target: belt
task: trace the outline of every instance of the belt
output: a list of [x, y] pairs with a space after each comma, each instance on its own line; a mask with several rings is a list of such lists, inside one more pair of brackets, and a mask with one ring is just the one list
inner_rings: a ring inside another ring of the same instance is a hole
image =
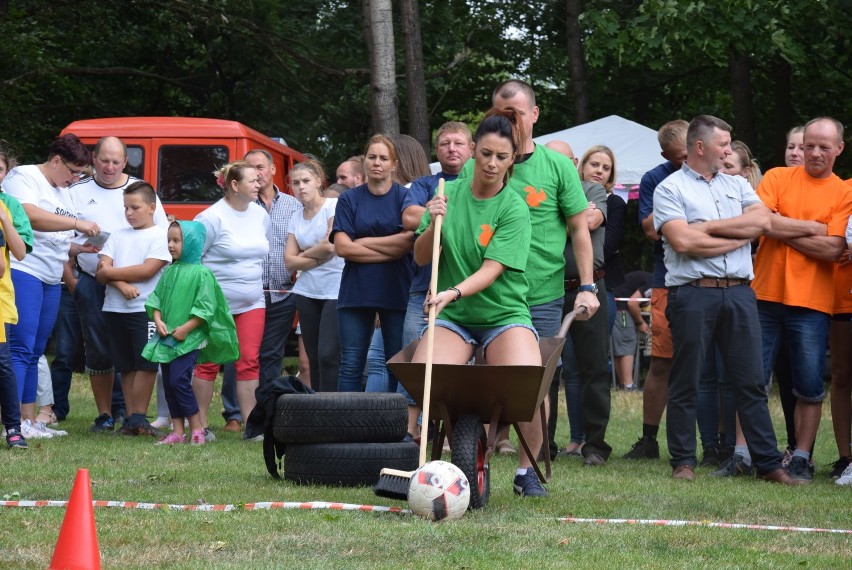
[[749, 279], [735, 278], [718, 278], [704, 277], [706, 278], [697, 279], [688, 283], [692, 286], [710, 288], [725, 288], [743, 285], [747, 286], [751, 283]]
[[[579, 288], [582, 283], [581, 282], [580, 278], [574, 278], [570, 279], [564, 279], [564, 289], [567, 291], [573, 290]], [[605, 276], [605, 269], [600, 269], [593, 272], [593, 281], [596, 282], [601, 279]]]

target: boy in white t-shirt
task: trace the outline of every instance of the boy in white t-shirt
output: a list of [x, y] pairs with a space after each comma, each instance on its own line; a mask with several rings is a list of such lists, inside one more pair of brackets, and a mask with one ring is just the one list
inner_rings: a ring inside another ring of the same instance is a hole
[[111, 234], [100, 253], [96, 276], [98, 283], [107, 284], [103, 310], [116, 369], [122, 374], [121, 383], [127, 409], [128, 418], [122, 430], [123, 435], [143, 435], [160, 436], [159, 432], [148, 422], [146, 416], [156, 378], [158, 365], [143, 358], [141, 352], [156, 328], [149, 320], [144, 306], [171, 256], [168, 251], [166, 230], [153, 222], [156, 208], [156, 194], [151, 185], [144, 181], [137, 181], [124, 190], [125, 218], [131, 227], [119, 229]]

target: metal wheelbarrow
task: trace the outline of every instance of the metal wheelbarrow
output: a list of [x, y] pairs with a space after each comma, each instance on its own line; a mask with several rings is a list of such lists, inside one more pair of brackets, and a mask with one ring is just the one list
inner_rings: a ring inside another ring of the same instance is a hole
[[[448, 437], [451, 447], [451, 461], [465, 473], [470, 484], [470, 509], [481, 509], [487, 505], [490, 492], [490, 459], [496, 448], [498, 430], [506, 424], [512, 425], [524, 450], [531, 459], [533, 469], [542, 482], [549, 482], [552, 473], [550, 455], [546, 447], [544, 455], [545, 471], [541, 470], [536, 460], [540, 450], [531, 450], [519, 427], [519, 423], [532, 421], [537, 408], [541, 410], [541, 423], [546, 442], [547, 430], [544, 401], [560, 357], [567, 332], [573, 320], [588, 318], [584, 308], [571, 311], [564, 318], [556, 338], [540, 338], [541, 366], [485, 365], [481, 349], [476, 350], [473, 364], [433, 364], [430, 420], [436, 421], [432, 447], [432, 460], [440, 460], [444, 437]], [[414, 341], [390, 359], [386, 364], [422, 409], [425, 372], [425, 364], [410, 362], [420, 341]]]

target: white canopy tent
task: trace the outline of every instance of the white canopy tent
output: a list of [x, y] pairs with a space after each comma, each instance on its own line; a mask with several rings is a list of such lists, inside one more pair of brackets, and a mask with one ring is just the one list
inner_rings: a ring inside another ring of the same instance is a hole
[[661, 155], [656, 131], [630, 120], [615, 115], [611, 115], [582, 125], [534, 138], [536, 143], [544, 144], [552, 140], [560, 140], [569, 143], [579, 161], [588, 148], [599, 144], [609, 147], [614, 153], [616, 160], [616, 186], [625, 186], [623, 194], [639, 184], [643, 175], [664, 161]]

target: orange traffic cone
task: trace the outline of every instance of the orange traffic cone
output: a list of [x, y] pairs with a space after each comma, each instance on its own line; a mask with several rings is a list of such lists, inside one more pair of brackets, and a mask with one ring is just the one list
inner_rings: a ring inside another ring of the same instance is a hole
[[92, 502], [91, 487], [88, 469], [79, 469], [72, 490], [49, 570], [100, 570], [101, 564]]

